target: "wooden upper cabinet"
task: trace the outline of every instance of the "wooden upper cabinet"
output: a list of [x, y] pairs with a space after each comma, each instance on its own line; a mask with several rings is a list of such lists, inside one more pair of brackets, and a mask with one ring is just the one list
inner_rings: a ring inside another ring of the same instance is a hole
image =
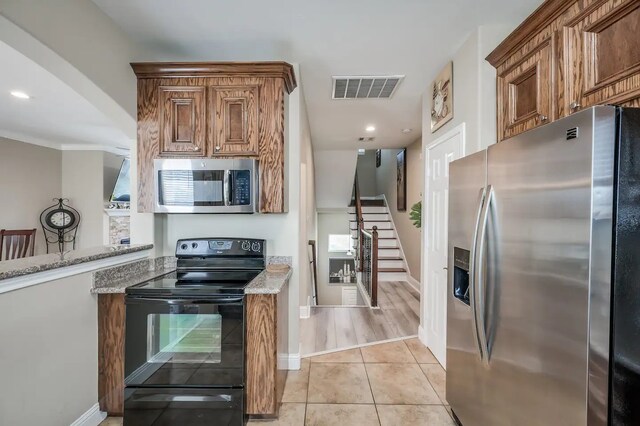
[[137, 119], [138, 123], [137, 164], [138, 187], [137, 192], [138, 211], [148, 213], [154, 211], [154, 160], [158, 158], [244, 157], [257, 159], [259, 180], [258, 210], [262, 213], [282, 213], [287, 211], [287, 197], [285, 173], [286, 129], [285, 116], [286, 97], [297, 85], [292, 65], [284, 62], [172, 62], [168, 63], [131, 63], [138, 80]]
[[499, 140], [513, 136], [548, 121], [552, 121], [591, 106], [607, 104], [640, 107], [640, 0], [547, 0], [535, 11], [485, 59], [497, 69], [497, 115]]
[[609, 104], [624, 104], [640, 96], [640, 1], [607, 1], [596, 3], [569, 21], [563, 28], [564, 58], [566, 72], [565, 89], [567, 95], [563, 106], [564, 116], [594, 105]]
[[206, 155], [205, 149], [206, 129], [205, 87], [193, 86], [159, 86], [158, 91], [159, 99], [160, 155], [164, 156], [187, 155], [193, 157], [198, 157]]
[[234, 87], [211, 87], [209, 93], [210, 99], [209, 103], [212, 114], [210, 121], [211, 127], [209, 134], [212, 140], [212, 155], [218, 155], [227, 156], [231, 155], [252, 156], [258, 156], [259, 151], [258, 140], [258, 102], [259, 86]]
[[535, 50], [525, 56], [498, 76], [498, 123], [501, 140], [546, 123], [552, 118], [553, 110], [553, 84], [552, 49], [551, 44], [548, 39]]

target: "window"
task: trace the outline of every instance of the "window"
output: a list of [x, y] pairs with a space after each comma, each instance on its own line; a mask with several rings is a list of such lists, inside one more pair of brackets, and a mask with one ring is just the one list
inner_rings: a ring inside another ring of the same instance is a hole
[[330, 234], [329, 237], [328, 252], [346, 252], [351, 250], [351, 235], [347, 234]]

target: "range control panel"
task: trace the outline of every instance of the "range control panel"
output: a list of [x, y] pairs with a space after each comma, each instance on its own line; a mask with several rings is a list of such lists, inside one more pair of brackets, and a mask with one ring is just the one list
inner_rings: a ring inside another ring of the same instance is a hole
[[189, 257], [193, 256], [204, 257], [231, 256], [237, 257], [240, 256], [264, 256], [266, 249], [266, 241], [258, 239], [234, 238], [202, 238], [198, 239], [186, 239], [178, 240], [176, 250], [176, 257]]

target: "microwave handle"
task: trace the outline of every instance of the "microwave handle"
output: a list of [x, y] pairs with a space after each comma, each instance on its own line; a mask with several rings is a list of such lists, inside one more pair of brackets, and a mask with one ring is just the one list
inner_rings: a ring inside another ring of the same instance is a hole
[[223, 195], [224, 199], [224, 203], [227, 207], [231, 205], [231, 170], [226, 170], [224, 175], [223, 188], [224, 193]]

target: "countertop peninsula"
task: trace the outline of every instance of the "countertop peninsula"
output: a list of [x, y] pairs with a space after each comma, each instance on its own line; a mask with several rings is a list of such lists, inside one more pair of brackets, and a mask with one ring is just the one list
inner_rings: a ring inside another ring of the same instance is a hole
[[37, 273], [80, 264], [152, 249], [153, 244], [141, 244], [137, 245], [109, 245], [69, 251], [64, 253], [48, 254], [35, 256], [13, 260], [9, 260], [0, 262], [0, 281]]

